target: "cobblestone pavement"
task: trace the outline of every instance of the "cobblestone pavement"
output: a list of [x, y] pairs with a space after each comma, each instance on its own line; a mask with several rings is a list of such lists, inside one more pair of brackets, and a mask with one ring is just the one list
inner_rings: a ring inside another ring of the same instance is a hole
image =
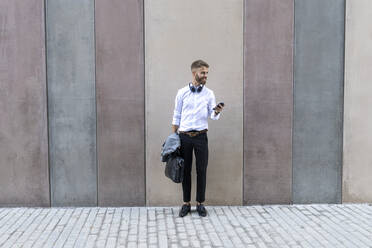
[[255, 206], [207, 206], [208, 217], [199, 217], [193, 205], [192, 213], [183, 218], [178, 217], [179, 207], [136, 207], [114, 208], [0, 208], [0, 247], [124, 247], [359, 247], [372, 247], [372, 206], [367, 204], [319, 205], [277, 205]]

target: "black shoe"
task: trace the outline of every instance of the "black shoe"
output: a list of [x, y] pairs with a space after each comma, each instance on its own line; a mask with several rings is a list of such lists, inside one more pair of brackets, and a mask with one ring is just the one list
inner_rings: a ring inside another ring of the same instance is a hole
[[190, 211], [191, 213], [191, 205], [187, 204], [183, 204], [181, 210], [180, 208], [179, 217], [183, 217], [186, 216]]
[[207, 211], [203, 204], [198, 204], [196, 208], [199, 215], [200, 216], [205, 217], [207, 215]]

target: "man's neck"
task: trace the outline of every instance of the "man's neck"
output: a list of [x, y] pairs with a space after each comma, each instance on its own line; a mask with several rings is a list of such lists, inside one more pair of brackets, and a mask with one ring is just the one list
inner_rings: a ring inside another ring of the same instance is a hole
[[193, 80], [192, 83], [194, 87], [199, 87], [201, 84], [195, 80]]

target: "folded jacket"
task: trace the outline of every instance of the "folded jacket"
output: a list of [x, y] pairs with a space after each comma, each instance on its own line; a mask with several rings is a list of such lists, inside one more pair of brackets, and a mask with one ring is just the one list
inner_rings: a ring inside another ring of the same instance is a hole
[[178, 148], [180, 148], [181, 144], [180, 138], [178, 134], [176, 133], [171, 133], [173, 134], [169, 135], [165, 141], [162, 146], [161, 157], [161, 161], [163, 162], [165, 162], [169, 159], [169, 155], [177, 151]]

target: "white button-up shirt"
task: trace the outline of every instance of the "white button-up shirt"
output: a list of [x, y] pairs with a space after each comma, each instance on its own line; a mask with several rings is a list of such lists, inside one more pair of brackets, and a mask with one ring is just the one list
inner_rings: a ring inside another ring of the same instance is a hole
[[172, 124], [179, 126], [178, 130], [182, 131], [199, 130], [208, 129], [208, 117], [214, 120], [218, 120], [220, 116], [220, 112], [217, 116], [213, 109], [216, 105], [215, 95], [214, 95], [213, 91], [204, 86], [201, 92], [191, 92], [189, 85], [185, 87], [178, 90], [175, 100], [175, 107], [174, 111]]

